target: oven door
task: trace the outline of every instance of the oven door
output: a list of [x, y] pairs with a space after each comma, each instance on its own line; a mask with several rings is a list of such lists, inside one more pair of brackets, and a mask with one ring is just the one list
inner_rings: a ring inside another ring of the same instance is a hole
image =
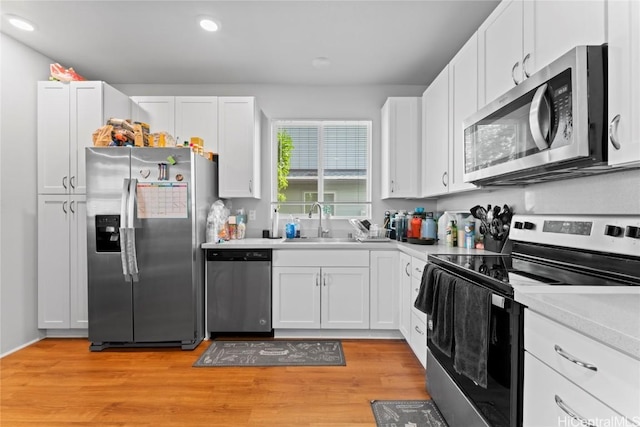
[[520, 425], [522, 418], [522, 372], [523, 344], [522, 340], [523, 322], [523, 306], [510, 299], [506, 299], [498, 294], [492, 294], [492, 303], [490, 313], [490, 326], [487, 368], [487, 387], [483, 388], [468, 378], [456, 372], [453, 365], [453, 357], [446, 356], [431, 341], [432, 328], [430, 317], [428, 321], [427, 344], [428, 349], [427, 362], [427, 389], [450, 425], [461, 426], [515, 427]]

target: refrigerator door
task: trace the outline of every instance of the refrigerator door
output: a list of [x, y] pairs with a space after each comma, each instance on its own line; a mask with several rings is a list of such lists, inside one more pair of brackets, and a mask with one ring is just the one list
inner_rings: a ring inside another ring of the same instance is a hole
[[[130, 276], [123, 270], [124, 264], [122, 237], [116, 224], [125, 224], [122, 217], [123, 203], [127, 196], [125, 189], [129, 188], [130, 170], [130, 149], [109, 147], [99, 148], [86, 148], [87, 190], [87, 250], [89, 325], [88, 332], [90, 342], [97, 347], [106, 342], [133, 342], [133, 318], [132, 314], [133, 304]], [[110, 230], [106, 240], [110, 245], [108, 250], [100, 250], [99, 246], [103, 247], [105, 230]]]
[[134, 340], [139, 343], [152, 342], [187, 342], [195, 340], [195, 303], [193, 290], [194, 240], [194, 223], [191, 205], [192, 182], [191, 153], [189, 149], [161, 148], [132, 148], [131, 153], [132, 181], [136, 187], [134, 216], [133, 220], [135, 247], [133, 255], [137, 259], [138, 280], [133, 283]]

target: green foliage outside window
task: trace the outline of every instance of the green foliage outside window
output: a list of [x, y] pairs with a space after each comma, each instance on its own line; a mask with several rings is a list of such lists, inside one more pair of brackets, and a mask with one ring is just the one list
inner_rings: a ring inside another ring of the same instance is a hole
[[286, 201], [286, 196], [284, 193], [288, 186], [288, 178], [290, 170], [291, 156], [294, 147], [291, 136], [284, 130], [279, 130], [277, 135], [278, 141], [278, 167], [277, 172], [278, 188], [277, 199], [280, 203]]

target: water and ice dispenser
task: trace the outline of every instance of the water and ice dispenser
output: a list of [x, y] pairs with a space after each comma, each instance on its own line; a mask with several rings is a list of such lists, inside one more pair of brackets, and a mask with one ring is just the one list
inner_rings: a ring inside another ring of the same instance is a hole
[[95, 223], [96, 231], [96, 248], [97, 252], [120, 252], [120, 236], [119, 232], [120, 224], [120, 215], [96, 215]]

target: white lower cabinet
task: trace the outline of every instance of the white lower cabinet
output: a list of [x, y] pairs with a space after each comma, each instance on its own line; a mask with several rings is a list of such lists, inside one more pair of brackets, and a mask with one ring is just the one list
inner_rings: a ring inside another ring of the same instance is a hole
[[411, 256], [410, 256], [400, 251], [398, 264], [399, 274], [399, 296], [400, 300], [399, 309], [399, 326], [400, 332], [409, 343], [411, 339], [411, 314], [413, 303], [411, 300], [412, 291], [411, 293], [411, 277]]
[[640, 420], [640, 361], [528, 309], [525, 312], [524, 345], [525, 349], [523, 427], [580, 425], [578, 419], [589, 420], [590, 425], [625, 425], [624, 416], [638, 424]]
[[395, 250], [391, 251], [371, 251], [370, 258], [370, 329], [390, 329], [397, 330], [399, 323], [398, 267], [398, 252]]
[[411, 271], [411, 285], [410, 308], [411, 312], [410, 339], [409, 343], [414, 353], [424, 367], [426, 368], [426, 348], [427, 318], [426, 314], [420, 311], [414, 307], [414, 303], [418, 295], [421, 284], [423, 270], [426, 265], [426, 261], [412, 256]]
[[272, 275], [273, 299], [272, 311], [273, 315], [273, 328], [280, 329], [369, 329], [369, 251], [332, 251], [314, 250], [292, 251], [274, 251]]
[[40, 195], [38, 199], [38, 327], [42, 329], [61, 329], [88, 328], [86, 220], [86, 196]]

